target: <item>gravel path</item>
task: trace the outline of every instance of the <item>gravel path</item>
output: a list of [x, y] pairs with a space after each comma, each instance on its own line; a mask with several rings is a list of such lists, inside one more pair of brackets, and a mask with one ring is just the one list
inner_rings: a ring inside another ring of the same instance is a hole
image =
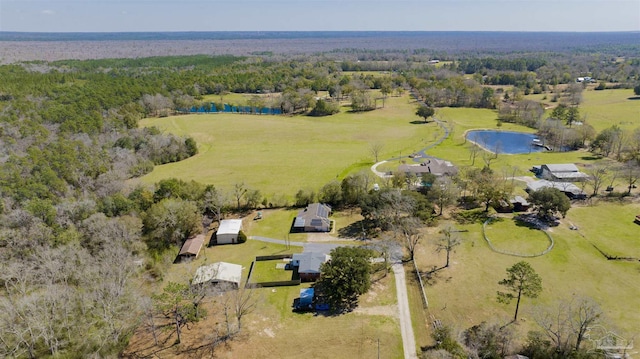
[[404, 268], [402, 262], [395, 262], [392, 267], [394, 272], [395, 277], [398, 303], [401, 334], [403, 339], [404, 359], [412, 359], [417, 358], [416, 349], [416, 345], [409, 308], [408, 296], [407, 292]]

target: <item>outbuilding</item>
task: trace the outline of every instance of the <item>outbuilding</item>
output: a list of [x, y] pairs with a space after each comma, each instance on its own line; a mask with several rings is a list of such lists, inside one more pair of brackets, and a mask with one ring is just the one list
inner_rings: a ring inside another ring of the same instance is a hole
[[238, 243], [238, 236], [242, 228], [242, 219], [228, 219], [226, 220], [222, 220], [218, 229], [216, 233], [215, 244], [231, 244]]
[[205, 239], [205, 235], [197, 235], [197, 236], [187, 239], [182, 246], [178, 256], [180, 260], [190, 258], [197, 258], [202, 247]]
[[199, 267], [196, 271], [192, 284], [193, 285], [214, 284], [212, 285], [225, 284], [237, 289], [240, 285], [242, 278], [242, 266], [237, 264], [222, 262], [217, 262], [212, 264]]

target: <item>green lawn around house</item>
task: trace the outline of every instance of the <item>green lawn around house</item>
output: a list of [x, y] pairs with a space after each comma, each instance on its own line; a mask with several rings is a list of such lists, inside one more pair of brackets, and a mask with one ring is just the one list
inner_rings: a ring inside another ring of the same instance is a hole
[[273, 259], [275, 260], [255, 261], [253, 263], [253, 268], [251, 278], [252, 283], [274, 282], [281, 281], [287, 281], [292, 280], [292, 270], [285, 270], [284, 265], [289, 262], [282, 259]]

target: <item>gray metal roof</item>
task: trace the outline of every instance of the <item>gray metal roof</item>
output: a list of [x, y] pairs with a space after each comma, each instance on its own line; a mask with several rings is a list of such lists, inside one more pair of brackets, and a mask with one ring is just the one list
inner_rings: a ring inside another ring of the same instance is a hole
[[215, 281], [222, 281], [240, 284], [242, 277], [242, 267], [241, 265], [224, 262], [217, 262], [212, 264], [199, 267], [196, 271], [192, 284], [197, 284]]
[[579, 172], [579, 170], [575, 164], [546, 164], [542, 167], [546, 167], [549, 171], [554, 173], [559, 172]]

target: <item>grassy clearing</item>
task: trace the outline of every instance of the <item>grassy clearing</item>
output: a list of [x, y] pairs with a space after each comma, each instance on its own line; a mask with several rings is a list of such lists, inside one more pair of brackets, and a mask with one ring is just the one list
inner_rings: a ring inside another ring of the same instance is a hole
[[289, 233], [294, 219], [298, 211], [297, 209], [272, 209], [268, 210], [261, 210], [262, 214], [262, 220], [252, 221], [246, 224], [245, 230], [253, 236], [259, 236], [283, 240], [288, 238], [291, 241], [307, 241], [307, 233]]
[[259, 189], [270, 199], [279, 195], [293, 196], [298, 189], [305, 188], [316, 190], [333, 179], [338, 179], [351, 172], [367, 168], [374, 162], [370, 150], [372, 143], [381, 143], [385, 146], [380, 157], [385, 158], [401, 153], [407, 154], [420, 148], [433, 138], [431, 128], [410, 123], [418, 119], [414, 113], [416, 104], [406, 97], [388, 97], [386, 107], [369, 112], [356, 114], [344, 112], [330, 117], [316, 118], [301, 116], [286, 117], [231, 114], [192, 115], [144, 119], [141, 126], [156, 126], [163, 130], [180, 135], [189, 135], [195, 138], [199, 146], [199, 154], [181, 162], [158, 166], [141, 181], [145, 183], [153, 183], [163, 178], [176, 177], [185, 180], [195, 180], [229, 189], [236, 183], [243, 182], [250, 187]]
[[539, 230], [525, 226], [516, 221], [511, 218], [497, 218], [486, 225], [485, 230], [486, 235], [497, 250], [505, 251], [513, 253], [528, 254], [536, 254], [541, 253], [549, 247], [550, 243], [545, 233]]

